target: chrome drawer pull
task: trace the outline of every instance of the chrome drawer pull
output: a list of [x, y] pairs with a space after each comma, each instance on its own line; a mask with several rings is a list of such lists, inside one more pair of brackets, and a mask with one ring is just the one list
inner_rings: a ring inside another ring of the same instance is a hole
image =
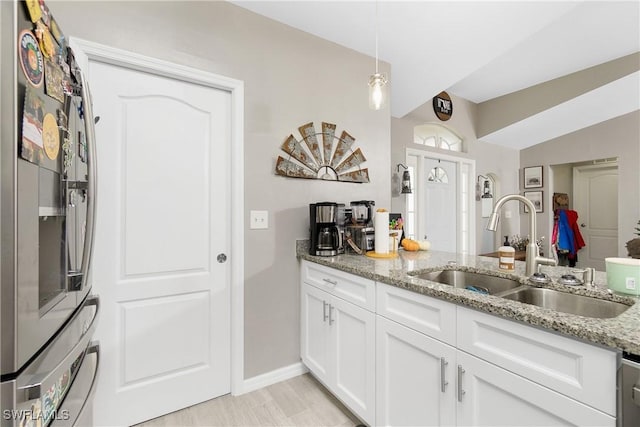
[[328, 303], [325, 301], [323, 301], [323, 322], [326, 322], [328, 318], [327, 312], [326, 310]]
[[446, 386], [448, 385], [448, 380], [447, 382], [445, 377], [446, 373], [446, 367], [448, 363], [444, 357], [440, 357], [441, 377], [441, 391], [443, 394], [446, 390]]
[[323, 278], [323, 282], [324, 281], [330, 284], [335, 286], [337, 285], [337, 281], [332, 280], [327, 278]]
[[458, 365], [458, 377], [457, 375], [458, 387], [457, 391], [458, 393], [458, 401], [462, 403], [463, 396], [466, 392], [462, 389], [463, 385], [463, 375], [465, 371], [461, 365]]

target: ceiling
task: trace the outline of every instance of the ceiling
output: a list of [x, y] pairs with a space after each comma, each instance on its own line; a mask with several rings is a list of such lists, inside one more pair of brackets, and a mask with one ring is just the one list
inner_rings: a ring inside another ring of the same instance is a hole
[[[627, 55], [640, 51], [640, 1], [389, 1], [254, 1], [234, 0], [236, 5], [375, 58], [376, 4], [378, 9], [379, 58], [391, 65], [391, 115], [402, 118], [443, 90], [476, 103], [485, 101]], [[602, 87], [559, 106], [566, 122], [558, 127], [558, 117], [544, 112], [486, 136], [483, 140], [517, 148], [523, 148], [611, 118], [638, 109], [640, 72], [623, 81]], [[592, 106], [605, 105], [605, 100], [621, 94], [628, 99], [618, 110], [583, 116]], [[530, 134], [537, 129], [546, 130], [543, 134]]]

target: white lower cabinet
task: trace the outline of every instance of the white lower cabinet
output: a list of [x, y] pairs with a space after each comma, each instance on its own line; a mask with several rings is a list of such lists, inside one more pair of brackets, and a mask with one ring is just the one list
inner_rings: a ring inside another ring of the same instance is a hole
[[455, 372], [456, 366], [456, 349], [450, 346], [381, 316], [377, 316], [376, 325], [377, 354], [376, 383], [377, 392], [376, 411], [376, 418], [378, 425], [391, 426], [452, 426], [456, 424]]
[[377, 389], [376, 414], [377, 424], [383, 426], [564, 426], [615, 426], [615, 418], [483, 360], [378, 315], [376, 322], [377, 354], [376, 385]]
[[303, 362], [317, 378], [321, 381], [354, 413], [368, 424], [375, 425], [375, 314], [308, 284], [303, 282], [301, 289], [301, 357]]
[[615, 426], [615, 378], [619, 354], [615, 351], [598, 347], [536, 328], [380, 283], [375, 283], [344, 272], [333, 273], [330, 267], [303, 264], [301, 291], [301, 359], [312, 373], [357, 416], [370, 425], [393, 426]]
[[464, 426], [607, 426], [615, 427], [616, 422], [615, 418], [508, 371], [471, 355], [458, 350], [457, 357], [457, 425]]
[[[400, 314], [393, 304], [394, 299], [411, 301], [413, 292], [377, 283], [376, 350], [376, 421], [381, 426], [562, 426], [570, 425], [615, 427], [616, 418], [604, 412], [608, 400], [615, 395], [608, 377], [615, 374], [615, 352], [603, 349], [493, 316], [416, 294], [410, 316]], [[572, 369], [579, 378], [574, 381], [572, 375], [564, 374], [568, 381], [589, 389], [580, 394], [537, 373], [536, 369], [551, 375]], [[436, 325], [456, 324], [457, 334], [443, 333], [444, 327], [424, 328], [420, 319], [440, 319], [429, 323]], [[462, 348], [471, 350], [489, 360], [500, 360], [500, 367], [466, 352]], [[581, 368], [581, 364], [594, 368], [588, 371]], [[515, 373], [503, 368], [502, 365], [511, 367]], [[600, 364], [601, 370], [595, 369], [596, 362]], [[599, 400], [591, 397], [601, 393]], [[549, 383], [559, 389], [554, 392]], [[520, 337], [520, 342], [513, 341], [514, 337]], [[576, 400], [577, 395], [583, 402]]]
[[327, 381], [329, 376], [329, 365], [330, 361], [329, 348], [329, 329], [328, 316], [330, 296], [327, 293], [307, 284], [303, 283], [301, 289], [301, 357], [303, 362], [320, 380]]

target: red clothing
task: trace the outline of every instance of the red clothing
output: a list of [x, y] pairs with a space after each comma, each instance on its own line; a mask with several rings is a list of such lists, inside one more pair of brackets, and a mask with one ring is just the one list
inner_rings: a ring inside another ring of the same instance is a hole
[[583, 247], [587, 246], [586, 245], [580, 232], [579, 226], [577, 222], [578, 218], [578, 213], [573, 210], [565, 210], [569, 224], [574, 234], [574, 247], [576, 252]]

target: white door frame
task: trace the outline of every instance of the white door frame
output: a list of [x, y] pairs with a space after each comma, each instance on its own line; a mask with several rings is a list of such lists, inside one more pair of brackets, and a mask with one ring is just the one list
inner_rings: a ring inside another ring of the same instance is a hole
[[230, 228], [231, 236], [230, 259], [231, 303], [231, 394], [236, 395], [244, 393], [244, 238], [244, 159], [244, 82], [193, 68], [76, 38], [71, 38], [70, 43], [77, 62], [90, 82], [88, 74], [90, 60], [118, 66], [227, 91], [231, 96], [231, 145], [230, 149], [231, 161], [231, 186], [230, 190], [231, 204], [231, 223]]
[[[620, 206], [620, 194], [619, 190], [620, 186], [619, 177], [619, 165], [617, 157], [615, 161], [606, 161], [601, 163], [573, 166], [572, 173], [573, 182], [572, 185], [573, 199], [572, 203], [575, 210], [576, 206], [577, 182], [581, 173], [584, 172], [595, 171], [603, 169], [615, 169], [618, 180], [618, 186], [615, 190], [618, 197], [618, 206]], [[621, 244], [619, 231], [620, 217], [620, 208], [616, 217], [617, 233], [617, 247], [618, 253], [614, 256], [625, 256], [624, 248]]]
[[[469, 255], [475, 255], [477, 250], [476, 245], [476, 235], [475, 192], [476, 168], [474, 159], [445, 154], [437, 152], [410, 148], [406, 148], [405, 157], [406, 164], [409, 164], [409, 157], [412, 156], [418, 157], [418, 162], [416, 170], [416, 180], [425, 178], [422, 169], [422, 161], [425, 157], [453, 162], [457, 164], [457, 186], [456, 190], [459, 206], [456, 220], [457, 236], [457, 252]], [[467, 176], [465, 181], [463, 169], [463, 165], [467, 167]], [[463, 186], [466, 182], [466, 200], [464, 200]], [[467, 239], [464, 241], [464, 233], [461, 232], [463, 228], [466, 228]], [[467, 210], [464, 213], [461, 207], [466, 205]]]

